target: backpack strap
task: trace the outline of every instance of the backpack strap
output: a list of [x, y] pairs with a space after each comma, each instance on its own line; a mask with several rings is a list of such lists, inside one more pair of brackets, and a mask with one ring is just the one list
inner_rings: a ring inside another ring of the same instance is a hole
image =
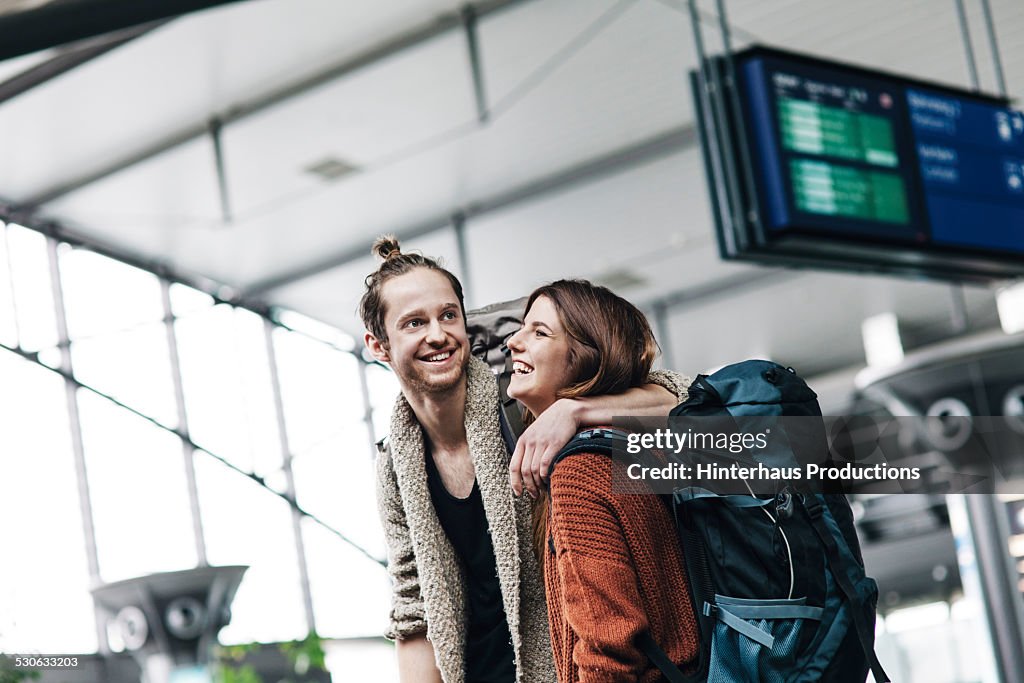
[[648, 631], [645, 631], [637, 637], [636, 645], [662, 673], [669, 683], [698, 683], [706, 680], [701, 676], [689, 676], [682, 672], [671, 660], [667, 654], [655, 641]]
[[611, 457], [617, 440], [624, 447], [628, 437], [627, 432], [614, 428], [601, 427], [585, 429], [579, 432], [562, 448], [552, 461], [549, 473], [553, 471], [558, 462], [569, 456], [580, 453], [597, 453]]
[[824, 548], [831, 572], [836, 580], [837, 584], [849, 603], [854, 624], [862, 648], [867, 658], [876, 683], [890, 683], [889, 679], [876, 656], [873, 645], [873, 633], [859, 608], [861, 601], [845, 570], [846, 561], [842, 557], [832, 533], [823, 519], [823, 506], [816, 495], [806, 493], [801, 497], [812, 526]]

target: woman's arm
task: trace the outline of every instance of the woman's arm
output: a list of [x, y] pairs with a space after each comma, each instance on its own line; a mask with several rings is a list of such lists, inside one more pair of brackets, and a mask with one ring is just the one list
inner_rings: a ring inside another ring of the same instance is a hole
[[[637, 636], [650, 628], [642, 606], [637, 575], [618, 516], [611, 504], [611, 460], [605, 456], [582, 454], [562, 460], [551, 479], [551, 509], [550, 530], [555, 540], [557, 577], [562, 589], [561, 611], [578, 639], [572, 655], [581, 683], [597, 682], [624, 683], [636, 680], [646, 669], [647, 659], [635, 646]], [[549, 610], [559, 608], [549, 604]]]

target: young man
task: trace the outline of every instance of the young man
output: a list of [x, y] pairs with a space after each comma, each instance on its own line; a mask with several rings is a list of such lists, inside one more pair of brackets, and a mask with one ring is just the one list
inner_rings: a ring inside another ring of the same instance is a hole
[[[497, 381], [487, 365], [470, 356], [461, 283], [433, 260], [414, 254], [402, 254], [394, 238], [381, 238], [373, 251], [385, 261], [368, 279], [359, 311], [367, 330], [364, 340], [371, 354], [394, 370], [402, 391], [393, 410], [388, 448], [378, 459], [378, 502], [387, 542], [394, 595], [387, 636], [396, 640], [401, 683], [554, 683], [555, 679], [540, 568], [531, 546], [531, 504], [528, 496], [514, 496], [509, 481], [509, 457], [499, 430]], [[658, 379], [673, 391], [650, 385], [621, 396], [567, 401], [535, 422], [521, 439], [515, 455], [531, 495], [554, 451], [569, 440], [581, 425], [610, 423], [614, 414], [664, 414], [685, 395], [685, 381], [669, 372]]]

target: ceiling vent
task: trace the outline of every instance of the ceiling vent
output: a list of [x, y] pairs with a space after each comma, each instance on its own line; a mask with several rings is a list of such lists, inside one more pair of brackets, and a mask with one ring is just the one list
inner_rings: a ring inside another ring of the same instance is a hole
[[356, 167], [342, 160], [335, 157], [327, 157], [304, 167], [303, 171], [316, 176], [325, 181], [333, 181], [356, 171]]

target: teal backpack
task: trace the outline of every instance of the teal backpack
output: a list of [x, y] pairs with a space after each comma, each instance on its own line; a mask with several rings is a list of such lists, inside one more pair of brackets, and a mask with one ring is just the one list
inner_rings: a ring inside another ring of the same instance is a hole
[[[685, 674], [647, 634], [638, 645], [671, 683], [811, 683], [863, 683], [870, 668], [877, 683], [889, 681], [874, 652], [875, 611], [878, 591], [874, 580], [866, 576], [849, 503], [844, 495], [819, 493], [787, 486], [774, 495], [718, 495], [700, 486], [678, 488], [666, 501], [674, 513], [700, 629], [701, 651], [698, 663]], [[787, 416], [821, 418], [817, 396], [793, 370], [768, 361], [752, 360], [728, 366], [709, 376], [699, 375], [690, 386], [689, 398], [670, 413], [680, 417], [714, 416], [739, 418]], [[611, 454], [616, 439], [626, 438], [619, 430], [601, 429], [583, 431], [561, 451], [555, 462], [579, 452]], [[771, 452], [772, 466], [799, 466], [797, 454], [789, 450]], [[827, 453], [823, 426], [818, 447]]]

